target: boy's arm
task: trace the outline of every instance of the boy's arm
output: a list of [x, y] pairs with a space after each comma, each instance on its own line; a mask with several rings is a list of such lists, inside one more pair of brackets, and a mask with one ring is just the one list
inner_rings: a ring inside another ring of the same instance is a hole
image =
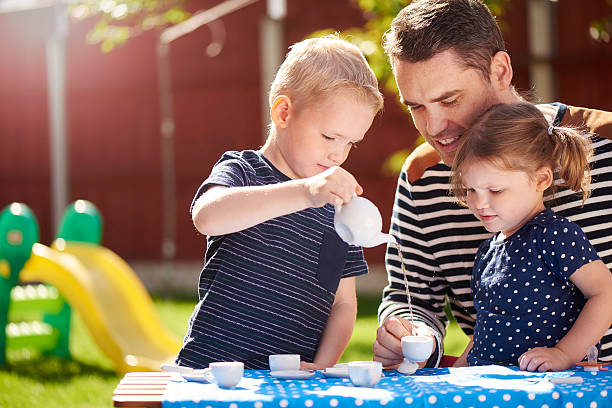
[[362, 189], [352, 175], [340, 167], [332, 167], [321, 173], [309, 178], [293, 180], [281, 183], [261, 186], [232, 187], [216, 186], [210, 188], [195, 202], [192, 213], [192, 221], [199, 232], [205, 235], [219, 236], [243, 230], [271, 219], [313, 207], [320, 207], [328, 203], [340, 205], [351, 200], [355, 193], [361, 194]]
[[570, 368], [583, 359], [589, 346], [597, 344], [602, 336], [612, 323], [612, 275], [605, 265], [601, 260], [596, 260], [583, 266], [570, 276], [570, 280], [580, 289], [584, 296], [588, 299], [574, 324], [567, 334], [559, 341], [555, 347], [549, 348], [540, 347], [532, 349], [519, 357], [519, 365], [521, 370], [534, 371], [563, 370]]
[[333, 366], [338, 361], [345, 349], [351, 337], [353, 331], [357, 310], [357, 302], [355, 290], [355, 277], [348, 277], [340, 280], [335, 299], [325, 328], [322, 334], [313, 364], [304, 363], [300, 366], [304, 369], [321, 369]]

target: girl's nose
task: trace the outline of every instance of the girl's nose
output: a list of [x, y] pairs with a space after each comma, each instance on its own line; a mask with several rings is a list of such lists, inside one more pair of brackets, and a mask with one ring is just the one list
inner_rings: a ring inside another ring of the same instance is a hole
[[479, 209], [483, 209], [488, 208], [488, 201], [484, 195], [477, 195], [476, 204], [476, 208]]

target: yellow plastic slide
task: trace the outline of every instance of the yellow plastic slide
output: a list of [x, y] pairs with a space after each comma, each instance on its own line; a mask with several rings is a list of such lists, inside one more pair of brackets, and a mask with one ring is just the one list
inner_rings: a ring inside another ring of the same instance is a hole
[[124, 373], [134, 371], [159, 371], [161, 363], [172, 363], [180, 347], [180, 342], [162, 325], [148, 292], [129, 265], [113, 252], [101, 246], [83, 243], [68, 243], [58, 239], [51, 248], [38, 243], [34, 244], [31, 255], [20, 274], [21, 281], [40, 281], [54, 285], [80, 315], [90, 334], [104, 354], [112, 360], [118, 373]]

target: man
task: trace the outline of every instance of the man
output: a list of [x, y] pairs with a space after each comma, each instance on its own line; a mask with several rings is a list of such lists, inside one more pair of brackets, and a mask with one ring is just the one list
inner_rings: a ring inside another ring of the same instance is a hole
[[[468, 209], [457, 204], [449, 193], [450, 168], [463, 133], [481, 113], [494, 104], [515, 102], [521, 99], [511, 83], [513, 73], [510, 58], [505, 48], [500, 30], [487, 7], [478, 0], [416, 0], [402, 10], [394, 20], [384, 39], [384, 48], [390, 60], [399, 90], [401, 100], [410, 110], [415, 126], [428, 142], [418, 147], [405, 162], [399, 177], [391, 223], [391, 232], [400, 243], [413, 305], [416, 333], [434, 336], [434, 351], [425, 366], [439, 366], [443, 352], [443, 339], [448, 321], [443, 310], [448, 298], [452, 313], [465, 333], [472, 336], [475, 314], [470, 286], [473, 261], [478, 245], [490, 235]], [[593, 176], [592, 195], [582, 207], [581, 197], [564, 190], [559, 190], [553, 199], [549, 196], [547, 204], [560, 215], [567, 217], [581, 226], [608, 268], [612, 268], [612, 238], [609, 231], [612, 223], [612, 163], [612, 113], [556, 104], [538, 105], [553, 125], [587, 126], [592, 134], [596, 150], [591, 163]], [[380, 325], [373, 348], [374, 358], [388, 367], [402, 362], [400, 338], [411, 333], [407, 295], [399, 256], [394, 246], [388, 246], [386, 258], [388, 281], [379, 310]], [[608, 330], [601, 343], [600, 360], [612, 361], [612, 330]]]

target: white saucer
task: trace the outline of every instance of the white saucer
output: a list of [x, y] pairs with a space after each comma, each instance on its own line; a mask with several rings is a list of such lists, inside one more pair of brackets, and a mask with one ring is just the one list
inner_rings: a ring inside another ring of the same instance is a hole
[[203, 383], [210, 383], [206, 375], [202, 375], [183, 373], [181, 375], [185, 380]]
[[279, 379], [308, 379], [315, 375], [315, 372], [310, 370], [279, 370], [277, 371], [271, 371], [270, 374], [272, 376]]
[[343, 366], [339, 367], [337, 366], [333, 366], [335, 367], [330, 367], [323, 370], [321, 370], [321, 372], [325, 377], [334, 378], [349, 378], [348, 366]]

